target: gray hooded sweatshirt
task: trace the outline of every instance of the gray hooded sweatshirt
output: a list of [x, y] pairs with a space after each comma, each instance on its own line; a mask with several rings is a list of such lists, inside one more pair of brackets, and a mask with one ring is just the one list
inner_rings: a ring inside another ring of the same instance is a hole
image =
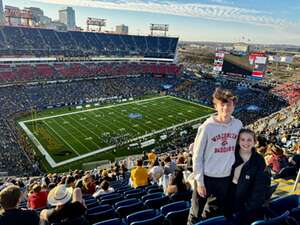
[[239, 120], [232, 117], [229, 123], [226, 124], [217, 122], [214, 118], [216, 116], [211, 116], [198, 128], [198, 132], [194, 142], [193, 153], [193, 167], [194, 177], [198, 184], [204, 186], [204, 175], [211, 177], [219, 178], [224, 177], [230, 176], [232, 166], [235, 160], [234, 153], [239, 132], [242, 127], [242, 122]]

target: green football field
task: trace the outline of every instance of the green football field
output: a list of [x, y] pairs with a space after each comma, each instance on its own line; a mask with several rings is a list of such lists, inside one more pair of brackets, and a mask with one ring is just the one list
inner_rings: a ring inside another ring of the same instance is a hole
[[133, 101], [96, 108], [86, 109], [63, 113], [19, 122], [20, 125], [34, 144], [45, 157], [49, 164], [53, 167], [59, 166], [81, 159], [91, 156], [100, 152], [111, 150], [120, 145], [127, 143], [133, 143], [142, 138], [145, 140], [150, 139], [153, 135], [162, 133], [167, 129], [172, 129], [187, 124], [193, 124], [212, 113], [212, 109], [183, 99], [170, 96], [161, 96], [137, 101]]

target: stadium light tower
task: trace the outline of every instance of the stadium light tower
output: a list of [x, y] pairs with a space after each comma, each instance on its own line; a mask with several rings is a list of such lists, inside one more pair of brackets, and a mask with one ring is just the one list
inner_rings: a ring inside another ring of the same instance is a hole
[[90, 31], [90, 26], [96, 26], [98, 27], [98, 31], [101, 32], [101, 28], [106, 26], [106, 19], [93, 18], [89, 17], [88, 17], [86, 22], [87, 26], [87, 31]]
[[150, 24], [151, 37], [152, 35], [153, 37], [153, 32], [156, 31], [160, 31], [164, 32], [164, 36], [166, 36], [167, 31], [169, 31], [169, 24]]

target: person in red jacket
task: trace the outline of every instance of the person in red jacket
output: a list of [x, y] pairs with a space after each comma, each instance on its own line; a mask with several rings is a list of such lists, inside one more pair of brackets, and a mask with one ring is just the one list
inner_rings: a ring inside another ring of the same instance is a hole
[[283, 151], [279, 146], [273, 145], [267, 150], [272, 154], [268, 157], [265, 157], [266, 163], [268, 167], [270, 167], [273, 173], [278, 174], [283, 168], [288, 166], [288, 158], [286, 155], [285, 156]]
[[35, 184], [32, 189], [33, 192], [30, 194], [29, 195], [27, 202], [27, 204], [28, 208], [35, 209], [41, 208], [45, 208], [47, 205], [47, 199], [48, 193], [46, 190], [42, 190], [42, 189], [41, 185], [37, 184]]

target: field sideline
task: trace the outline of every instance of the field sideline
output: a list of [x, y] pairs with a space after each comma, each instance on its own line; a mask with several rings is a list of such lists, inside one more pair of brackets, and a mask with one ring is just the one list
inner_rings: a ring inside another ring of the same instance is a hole
[[162, 133], [168, 129], [173, 129], [183, 125], [196, 123], [203, 118], [214, 112], [211, 108], [179, 98], [171, 96], [160, 96], [142, 100], [125, 102], [120, 104], [112, 105], [66, 113], [52, 115], [35, 119], [20, 121], [19, 124], [34, 144], [44, 156], [52, 168], [64, 165], [96, 154], [102, 152], [113, 149], [122, 144], [136, 141], [143, 138], [145, 139], [156, 134]]

